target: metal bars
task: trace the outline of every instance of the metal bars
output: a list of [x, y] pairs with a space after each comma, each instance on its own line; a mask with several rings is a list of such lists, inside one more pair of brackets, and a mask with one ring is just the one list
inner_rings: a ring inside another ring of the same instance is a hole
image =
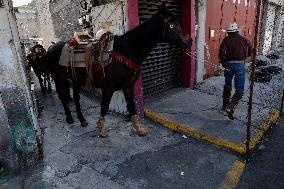
[[[252, 108], [253, 98], [254, 86], [254, 82], [256, 63], [256, 59], [258, 44], [259, 27], [260, 25], [259, 21], [261, 8], [262, 0], [259, 0], [255, 3], [257, 3], [256, 15], [255, 26], [254, 31], [255, 29], [254, 36], [254, 44], [253, 53], [252, 68], [250, 78], [250, 82], [249, 91], [250, 89], [248, 106], [247, 120], [248, 119], [247, 123], [247, 127], [246, 146], [246, 154], [248, 157], [250, 150], [250, 143], [251, 135], [252, 117]], [[249, 4], [249, 1], [248, 2]]]
[[[161, 94], [178, 86], [180, 86], [181, 80], [181, 71], [182, 53], [181, 49], [177, 48], [166, 43], [161, 43], [156, 47], [152, 51], [143, 63], [142, 69], [143, 87], [144, 91], [143, 92], [145, 98]], [[160, 4], [153, 0], [149, 1], [145, 0], [139, 0], [139, 17], [140, 23], [143, 23], [156, 13], [160, 5]], [[172, 13], [180, 19], [182, 14], [180, 1], [176, 0], [170, 0], [165, 2], [167, 2], [167, 6]]]

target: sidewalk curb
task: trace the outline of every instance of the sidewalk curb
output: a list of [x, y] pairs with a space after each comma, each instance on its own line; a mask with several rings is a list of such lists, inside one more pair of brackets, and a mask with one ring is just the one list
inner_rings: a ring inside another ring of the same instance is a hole
[[227, 172], [225, 178], [219, 186], [218, 189], [232, 189], [236, 187], [239, 182], [240, 179], [246, 166], [246, 163], [242, 161], [238, 160], [236, 160], [233, 165], [231, 169]]
[[[272, 109], [265, 117], [263, 121], [259, 127], [258, 128], [257, 132], [251, 137], [250, 144], [249, 148], [251, 152], [252, 151], [255, 150], [255, 149], [260, 142], [261, 144], [261, 142], [267, 133], [271, 129], [275, 126], [280, 116], [280, 111], [275, 109]], [[245, 145], [246, 141], [242, 142], [242, 144], [245, 148]]]
[[145, 109], [145, 114], [146, 116], [154, 121], [159, 123], [168, 128], [181, 133], [187, 135], [196, 139], [206, 141], [218, 146], [224, 147], [239, 153], [241, 154], [245, 154], [245, 149], [242, 145], [228, 141], [228, 140], [221, 139], [215, 136], [210, 135], [201, 131], [194, 129], [190, 126], [185, 126], [185, 124], [181, 124], [173, 121], [149, 109]]
[[[193, 128], [189, 125], [183, 124], [176, 122], [149, 109], [144, 109], [145, 115], [152, 120], [158, 123], [159, 123], [165, 127], [189, 136], [193, 138], [211, 143], [217, 146], [223, 147], [243, 155], [246, 153], [246, 148], [245, 141], [239, 144], [223, 139], [217, 137], [203, 132]], [[250, 143], [250, 151], [254, 150], [260, 142], [261, 142], [265, 135], [272, 127], [277, 121], [279, 117], [279, 111], [275, 109], [272, 109], [266, 116], [263, 122], [259, 127], [258, 131], [252, 136]]]

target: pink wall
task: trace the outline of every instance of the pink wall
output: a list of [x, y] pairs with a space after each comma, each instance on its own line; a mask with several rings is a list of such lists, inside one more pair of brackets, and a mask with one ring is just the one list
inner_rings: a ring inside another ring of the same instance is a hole
[[[182, 24], [184, 29], [190, 34], [193, 40], [192, 46], [188, 49], [192, 52], [195, 52], [195, 33], [194, 29], [195, 24], [194, 5], [194, 0], [184, 0], [182, 1], [183, 13]], [[195, 79], [195, 59], [188, 56], [184, 54], [183, 56], [182, 69], [182, 82], [185, 87], [189, 87], [193, 88], [194, 87]], [[129, 30], [133, 29], [135, 27], [139, 24], [138, 9], [138, 0], [128, 0], [128, 18]], [[135, 98], [137, 110], [137, 113], [141, 116], [145, 115], [144, 114], [144, 106], [143, 89], [142, 76], [140, 73], [140, 76], [137, 81], [135, 85]]]
[[[138, 8], [138, 0], [128, 0], [127, 5], [128, 3], [128, 20], [129, 30], [133, 29], [134, 28], [139, 25]], [[137, 110], [138, 115], [143, 116], [144, 114], [144, 108], [143, 91], [142, 76], [141, 73], [138, 79], [135, 84], [135, 98]]]
[[[238, 24], [241, 30], [241, 34], [247, 38], [252, 41], [253, 37], [255, 13], [255, 0], [250, 0], [250, 6], [248, 7], [245, 6], [245, 1], [243, 0], [240, 1], [240, 4], [236, 3], [233, 3], [233, 0], [224, 1], [223, 10], [221, 10], [221, 5], [222, 7], [223, 0], [207, 0], [206, 11], [206, 32], [205, 36], [206, 42], [209, 48], [208, 52], [205, 48], [205, 60], [211, 62], [210, 64], [206, 62], [205, 66], [207, 73], [204, 77], [205, 79], [213, 75], [216, 70], [216, 66], [219, 63], [218, 56], [219, 47], [223, 39], [226, 35], [226, 32], [221, 32], [220, 27], [221, 22], [221, 29], [226, 29], [229, 23], [235, 20]], [[210, 38], [210, 29], [215, 30], [215, 37]], [[210, 59], [207, 58], [209, 53]], [[248, 14], [245, 13], [248, 9]]]

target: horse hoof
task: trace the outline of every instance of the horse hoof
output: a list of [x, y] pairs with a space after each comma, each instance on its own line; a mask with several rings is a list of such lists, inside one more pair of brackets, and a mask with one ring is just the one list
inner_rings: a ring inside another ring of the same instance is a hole
[[88, 122], [87, 121], [83, 121], [82, 123], [81, 121], [81, 127], [87, 127], [88, 126]]
[[72, 124], [74, 122], [72, 117], [66, 117], [66, 121], [68, 124]]
[[134, 128], [133, 129], [136, 134], [140, 137], [148, 136], [146, 135], [148, 134], [146, 130], [147, 129], [145, 129], [141, 127], [141, 128], [138, 129], [138, 130]]
[[100, 132], [99, 135], [101, 138], [107, 138], [108, 136], [107, 129], [103, 127], [104, 128], [101, 128], [99, 132]]

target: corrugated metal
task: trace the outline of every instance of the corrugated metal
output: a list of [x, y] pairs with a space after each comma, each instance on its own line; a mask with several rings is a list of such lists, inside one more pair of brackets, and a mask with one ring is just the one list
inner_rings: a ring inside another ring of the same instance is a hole
[[[156, 47], [152, 51], [143, 63], [142, 69], [143, 85], [143, 90], [144, 98], [157, 95], [165, 92], [181, 85], [181, 63], [182, 61], [181, 54], [182, 56], [181, 49], [175, 47], [167, 43], [161, 43]], [[141, 24], [148, 19], [158, 11], [159, 5], [156, 0], [139, 0], [139, 19]], [[170, 0], [166, 2], [168, 7], [172, 12], [173, 14], [180, 18], [182, 13], [180, 0]]]

